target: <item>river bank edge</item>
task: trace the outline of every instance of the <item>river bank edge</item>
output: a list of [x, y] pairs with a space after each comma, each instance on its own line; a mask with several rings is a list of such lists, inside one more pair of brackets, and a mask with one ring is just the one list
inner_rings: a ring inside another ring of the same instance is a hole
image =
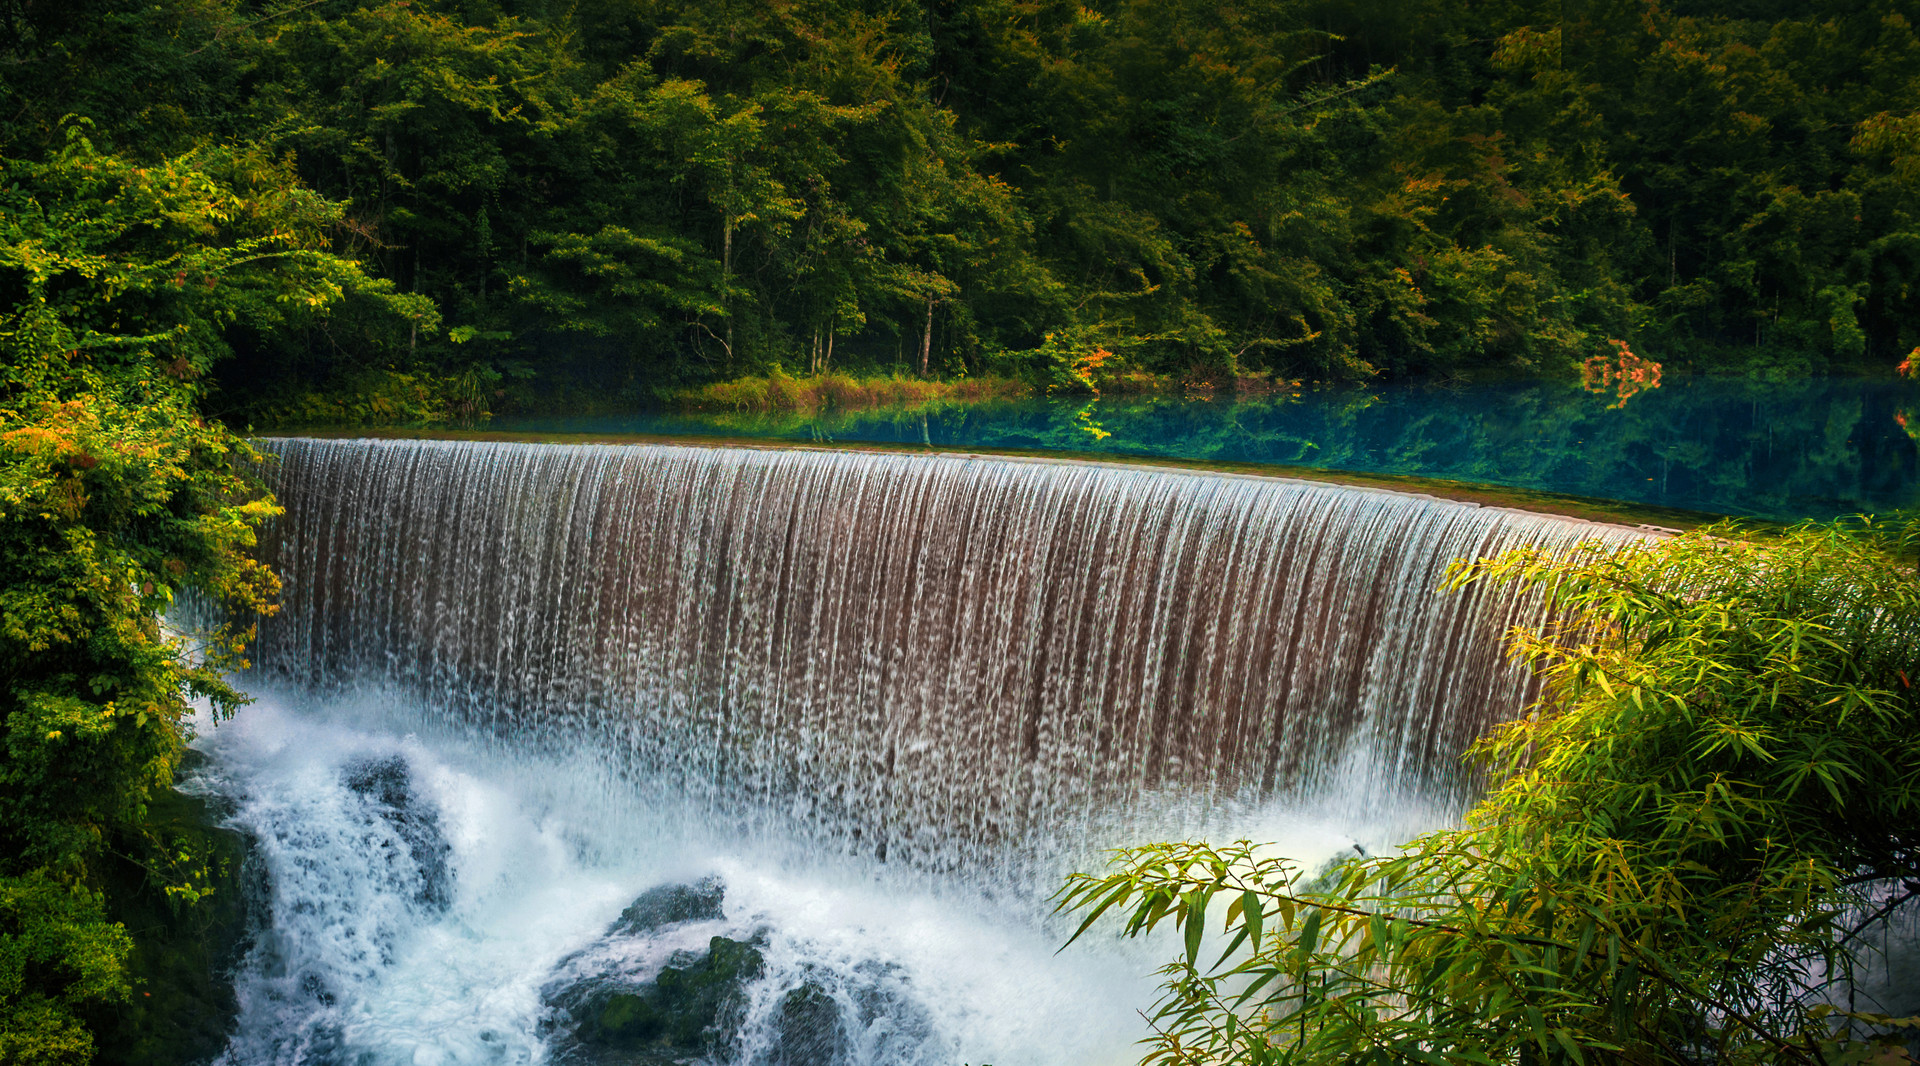
[[[1684, 532], [1728, 520], [1725, 515], [1491, 484], [1407, 475], [1378, 474], [1276, 464], [1057, 450], [902, 444], [856, 441], [770, 441], [766, 439], [668, 434], [576, 434], [521, 431], [339, 428], [287, 429], [253, 435], [253, 439], [420, 440], [620, 446], [649, 445], [766, 450], [798, 450], [1054, 461], [1193, 474], [1219, 474], [1338, 485], [1548, 515], [1593, 523], [1668, 533]], [[1777, 527], [1780, 523], [1754, 518], [1739, 519], [1755, 527]]]

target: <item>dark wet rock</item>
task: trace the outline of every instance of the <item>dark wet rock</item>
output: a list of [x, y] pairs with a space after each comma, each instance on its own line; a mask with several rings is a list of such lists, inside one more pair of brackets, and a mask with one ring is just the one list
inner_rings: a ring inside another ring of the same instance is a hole
[[[841, 1004], [823, 983], [810, 979], [782, 995], [756, 1037], [742, 1040], [752, 984], [765, 976], [764, 933], [749, 940], [712, 936], [705, 951], [677, 951], [653, 978], [643, 981], [615, 973], [603, 973], [550, 986], [545, 995], [553, 1060], [558, 1066], [665, 1066], [715, 1060], [751, 1062], [752, 1066], [834, 1066], [849, 1060], [853, 1041]], [[722, 920], [725, 890], [720, 878], [708, 877], [695, 882], [657, 886], [638, 896], [608, 929], [607, 941], [646, 940], [687, 922]], [[563, 974], [593, 953], [588, 950], [562, 961]]]
[[343, 783], [351, 790], [377, 803], [395, 810], [405, 810], [410, 804], [411, 771], [405, 759], [399, 756], [357, 760], [342, 770]]
[[718, 877], [710, 876], [693, 883], [661, 885], [644, 892], [627, 907], [609, 929], [609, 935], [634, 935], [653, 931], [669, 925], [690, 921], [719, 919], [723, 916], [721, 907], [724, 896], [724, 884]]
[[[723, 917], [724, 883], [716, 876], [710, 875], [694, 882], [659, 885], [647, 890], [633, 900], [614, 921], [603, 936], [603, 940], [646, 938], [660, 930], [689, 921], [716, 920]], [[561, 960], [556, 969], [561, 972], [569, 971], [587, 951], [575, 951]]]
[[389, 756], [359, 761], [346, 767], [343, 774], [344, 785], [367, 800], [379, 817], [386, 822], [405, 845], [419, 878], [416, 901], [434, 910], [444, 910], [451, 904], [452, 884], [450, 861], [451, 848], [442, 831], [437, 811], [413, 794], [410, 766], [402, 756]]
[[736, 1044], [748, 1003], [747, 985], [764, 974], [764, 960], [756, 944], [715, 935], [704, 952], [677, 952], [651, 981], [636, 983], [608, 977], [589, 978], [549, 994], [548, 1003], [560, 1017], [555, 1061], [573, 1066], [663, 1066], [717, 1056]]
[[756, 1066], [831, 1066], [848, 1061], [850, 1041], [842, 1020], [840, 1006], [831, 995], [815, 983], [807, 982], [787, 992], [776, 1008], [773, 1039], [770, 1046], [756, 1058]]

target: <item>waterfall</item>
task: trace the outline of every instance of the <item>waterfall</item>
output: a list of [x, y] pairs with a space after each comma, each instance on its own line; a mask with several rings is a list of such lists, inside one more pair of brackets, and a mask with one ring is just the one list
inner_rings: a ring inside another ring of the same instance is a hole
[[1436, 591], [1451, 559], [1625, 535], [1612, 527], [1396, 493], [1258, 477], [999, 458], [689, 447], [289, 440], [270, 443], [285, 516], [265, 538], [265, 554], [287, 582], [283, 612], [263, 627], [256, 657], [266, 672], [312, 689], [380, 680], [505, 736], [562, 735], [622, 753], [635, 776], [740, 820], [780, 816], [779, 832], [921, 868], [973, 867], [1086, 833], [1089, 825], [1168, 801], [1214, 809], [1340, 792], [1361, 808], [1460, 797], [1459, 752], [1491, 721], [1520, 712], [1530, 696], [1529, 676], [1502, 656], [1502, 632], [1539, 615], [1538, 599], [1515, 590]]
[[[262, 554], [286, 582], [279, 614], [262, 620], [248, 687], [263, 698], [230, 723], [201, 723], [199, 789], [216, 795], [254, 842], [260, 928], [235, 983], [240, 1008], [227, 1065], [720, 1062], [745, 1066], [1060, 1066], [1131, 1061], [1161, 944], [1083, 943], [1062, 956], [1045, 901], [1069, 868], [1094, 869], [1104, 846], [1189, 835], [1255, 836], [1310, 864], [1397, 842], [1456, 814], [1474, 787], [1457, 756], [1489, 722], [1525, 708], [1532, 682], [1502, 654], [1503, 631], [1542, 619], [1538, 595], [1506, 587], [1437, 592], [1451, 559], [1636, 536], [1614, 527], [1404, 494], [1270, 478], [1009, 458], [774, 449], [296, 440], [266, 441], [267, 474], [287, 512], [261, 534]], [[666, 1030], [648, 1012], [695, 985], [710, 991]]]

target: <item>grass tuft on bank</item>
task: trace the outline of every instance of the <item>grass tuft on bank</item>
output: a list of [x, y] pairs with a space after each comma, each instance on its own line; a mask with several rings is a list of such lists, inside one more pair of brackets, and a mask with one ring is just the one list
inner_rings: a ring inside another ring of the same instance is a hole
[[777, 369], [765, 376], [747, 376], [676, 392], [675, 405], [692, 411], [801, 412], [869, 410], [880, 408], [921, 408], [1025, 398], [1034, 391], [1026, 382], [996, 377], [968, 378], [950, 381], [922, 379], [894, 375], [858, 377], [842, 372], [799, 377], [787, 375]]

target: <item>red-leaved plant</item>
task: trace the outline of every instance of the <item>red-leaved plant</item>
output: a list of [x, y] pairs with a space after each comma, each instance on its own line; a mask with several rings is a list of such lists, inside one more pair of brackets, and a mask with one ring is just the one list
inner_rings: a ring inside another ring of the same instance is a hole
[[1608, 340], [1617, 351], [1611, 355], [1597, 355], [1585, 360], [1582, 366], [1582, 384], [1586, 391], [1597, 393], [1613, 392], [1618, 399], [1609, 408], [1623, 407], [1628, 400], [1642, 391], [1660, 388], [1662, 364], [1637, 356], [1623, 340]]

